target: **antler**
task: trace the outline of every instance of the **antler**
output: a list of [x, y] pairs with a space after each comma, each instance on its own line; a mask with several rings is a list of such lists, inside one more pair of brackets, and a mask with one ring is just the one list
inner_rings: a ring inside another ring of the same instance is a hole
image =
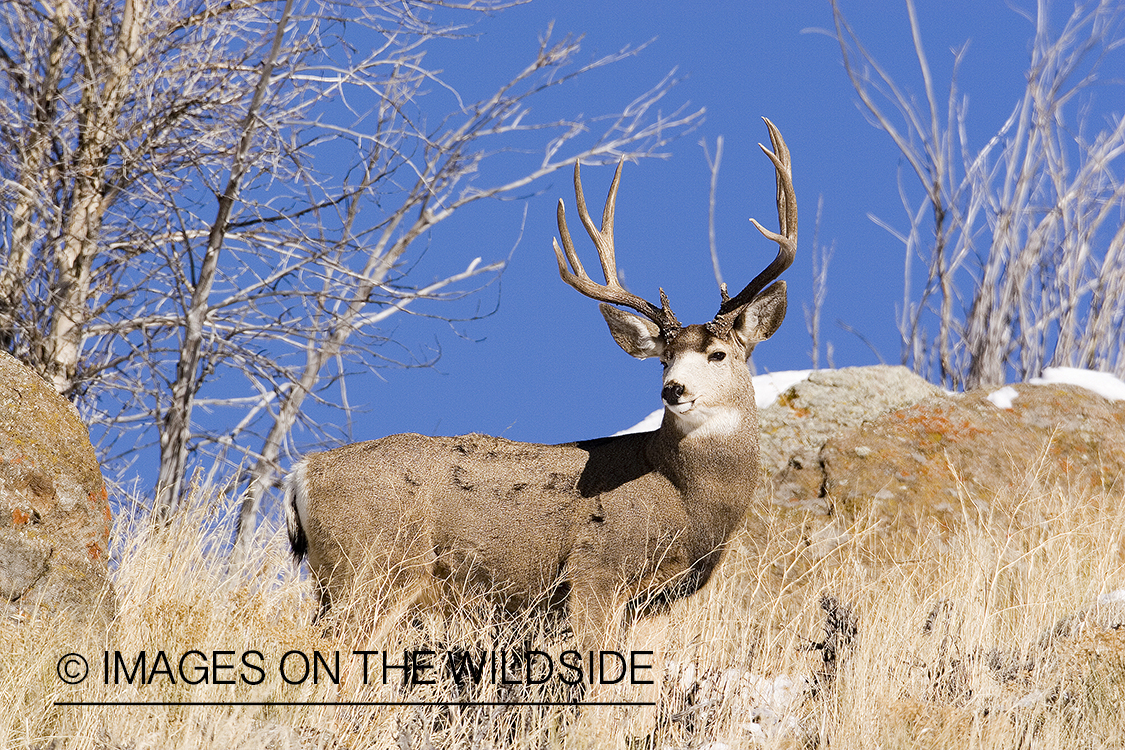
[[797, 205], [792, 179], [790, 152], [776, 126], [767, 118], [763, 118], [770, 135], [773, 152], [758, 144], [775, 166], [777, 190], [777, 203], [780, 233], [775, 233], [765, 228], [752, 218], [750, 220], [762, 235], [780, 245], [778, 254], [768, 267], [761, 272], [740, 292], [733, 299], [728, 296], [725, 284], [721, 288], [722, 302], [714, 320], [707, 326], [715, 333], [724, 333], [730, 329], [735, 319], [750, 302], [793, 263], [797, 246]]
[[563, 281], [584, 295], [599, 301], [632, 308], [656, 324], [666, 339], [682, 327], [671, 310], [664, 290], [660, 288], [661, 308], [656, 307], [642, 298], [627, 291], [621, 285], [617, 276], [613, 236], [613, 230], [616, 195], [624, 161], [618, 164], [604, 208], [600, 232], [595, 226], [587, 210], [581, 183], [579, 162], [575, 161], [574, 177], [576, 201], [580, 218], [597, 249], [606, 283], [602, 285], [593, 281], [585, 271], [576, 253], [566, 223], [563, 201], [559, 201], [557, 212], [558, 226], [566, 256], [566, 262], [557, 241], [553, 242], [560, 275]]

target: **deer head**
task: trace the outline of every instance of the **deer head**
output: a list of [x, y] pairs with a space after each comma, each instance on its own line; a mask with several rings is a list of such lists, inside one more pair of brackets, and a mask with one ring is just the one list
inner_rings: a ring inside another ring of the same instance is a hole
[[[599, 307], [616, 342], [630, 355], [639, 359], [658, 357], [665, 368], [661, 393], [668, 415], [685, 434], [706, 426], [710, 429], [732, 429], [740, 412], [739, 404], [752, 389], [746, 363], [755, 345], [773, 335], [786, 313], [786, 282], [774, 280], [794, 262], [797, 240], [797, 211], [789, 151], [775, 125], [765, 118], [773, 149], [760, 148], [773, 161], [777, 175], [777, 202], [780, 232], [772, 232], [751, 218], [757, 230], [780, 247], [774, 260], [731, 299], [724, 283], [720, 288], [720, 306], [713, 319], [706, 324], [683, 327], [672, 311], [666, 293], [660, 288], [660, 308], [623, 288], [618, 279], [613, 238], [615, 206], [623, 163], [618, 164], [605, 205], [600, 230], [596, 227], [586, 207], [578, 162], [573, 173], [578, 214], [598, 253], [606, 283], [598, 284], [589, 277], [578, 257], [567, 226], [563, 201], [558, 201], [557, 218], [562, 244], [553, 243], [561, 279], [574, 289], [602, 303]], [[641, 315], [622, 311], [613, 305], [631, 308]]]

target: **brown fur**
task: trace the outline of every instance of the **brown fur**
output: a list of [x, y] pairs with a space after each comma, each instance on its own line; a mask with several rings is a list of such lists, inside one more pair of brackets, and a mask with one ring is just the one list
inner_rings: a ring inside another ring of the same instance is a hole
[[408, 575], [471, 593], [481, 588], [498, 594], [512, 608], [558, 599], [559, 585], [567, 583], [575, 629], [588, 640], [602, 635], [611, 625], [610, 618], [625, 602], [675, 586], [675, 595], [689, 595], [706, 582], [718, 560], [721, 545], [742, 520], [758, 475], [757, 418], [753, 411], [737, 440], [679, 438], [671, 429], [560, 445], [527, 444], [481, 435], [444, 438], [395, 435], [309, 456], [295, 475], [306, 487], [310, 568], [320, 583], [324, 604], [352, 589], [354, 576], [375, 552], [394, 550], [391, 559], [412, 561]]
[[306, 553], [324, 605], [345, 596], [374, 572], [384, 572], [410, 605], [483, 593], [511, 609], [567, 603], [571, 624], [583, 650], [596, 650], [600, 638], [616, 638], [626, 606], [669, 600], [694, 593], [710, 579], [726, 541], [746, 516], [759, 477], [758, 418], [747, 360], [755, 344], [771, 336], [786, 314], [785, 282], [769, 283], [791, 262], [796, 242], [796, 210], [785, 145], [767, 120], [779, 157], [767, 151], [778, 168], [780, 236], [762, 231], [783, 246], [776, 261], [729, 304], [727, 298], [713, 322], [681, 328], [664, 299], [660, 310], [621, 289], [612, 262], [612, 208], [620, 172], [615, 176], [600, 234], [588, 219], [575, 169], [579, 210], [607, 270], [607, 286], [592, 283], [576, 261], [561, 209], [558, 218], [567, 254], [579, 274], [565, 272], [562, 253], [556, 246], [562, 278], [584, 294], [642, 311], [643, 318], [604, 304], [600, 307], [616, 342], [637, 358], [659, 357], [666, 367], [662, 393], [667, 407], [662, 425], [657, 431], [558, 445], [527, 444], [475, 434], [458, 437], [395, 435], [307, 456], [287, 479], [287, 519], [294, 552]]

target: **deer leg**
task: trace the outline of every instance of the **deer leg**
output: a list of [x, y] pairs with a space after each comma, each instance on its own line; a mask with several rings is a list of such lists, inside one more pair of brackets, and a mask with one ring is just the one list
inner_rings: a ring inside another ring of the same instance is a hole
[[[570, 582], [569, 615], [578, 649], [586, 666], [592, 663], [595, 670], [602, 668], [601, 651], [615, 651], [630, 659], [629, 649], [636, 648], [635, 639], [625, 640], [625, 604], [627, 597], [618, 576], [598, 573], [595, 569], [573, 577]], [[623, 729], [626, 742], [643, 738], [651, 732], [655, 722], [655, 710], [618, 705], [602, 706], [581, 712], [577, 732], [589, 737], [599, 746], [615, 746], [621, 743]], [[623, 701], [653, 701], [652, 693], [629, 684], [631, 676], [626, 665], [626, 673], [586, 674], [582, 699], [589, 704], [617, 704]], [[617, 668], [617, 660], [611, 659], [604, 665], [609, 669]], [[642, 641], [646, 650], [648, 641]]]
[[[617, 577], [597, 568], [581, 569], [570, 581], [569, 615], [577, 646], [583, 660], [594, 673], [585, 675], [583, 690], [585, 700], [591, 702], [614, 701], [621, 685], [619, 673], [601, 674], [601, 651], [621, 651], [624, 619], [624, 601], [620, 590], [621, 582]], [[617, 661], [603, 665], [609, 669], [617, 668]]]
[[571, 578], [568, 607], [571, 625], [579, 650], [585, 657], [588, 653], [617, 647], [620, 633], [620, 613], [617, 612], [616, 591], [617, 583], [614, 577], [602, 574], [596, 571], [585, 571]]
[[328, 588], [324, 582], [318, 579], [316, 582], [316, 587], [318, 598], [318, 607], [317, 611], [314, 615], [313, 624], [316, 624], [326, 617], [331, 606], [331, 595]]
[[641, 619], [630, 628], [627, 646], [630, 655], [638, 654], [644, 658], [641, 662], [652, 666], [637, 673], [637, 684], [629, 684], [624, 699], [637, 704], [627, 711], [623, 725], [626, 737], [633, 742], [640, 741], [654, 747], [664, 746], [658, 734], [659, 703], [664, 672], [665, 652], [671, 626], [670, 617], [666, 612]]

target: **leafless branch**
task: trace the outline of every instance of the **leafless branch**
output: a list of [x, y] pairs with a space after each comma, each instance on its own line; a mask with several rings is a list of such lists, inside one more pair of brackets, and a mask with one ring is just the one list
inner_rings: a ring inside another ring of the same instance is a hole
[[[898, 323], [903, 342], [903, 362], [951, 387], [975, 387], [1035, 376], [1047, 365], [1068, 365], [1106, 370], [1125, 376], [1121, 320], [1125, 317], [1125, 265], [1120, 264], [1125, 194], [1120, 168], [1125, 154], [1125, 118], [1120, 110], [1109, 114], [1102, 126], [1093, 125], [1094, 84], [1120, 92], [1123, 81], [1103, 78], [1101, 72], [1122, 54], [1125, 9], [1112, 1], [1078, 2], [1060, 28], [1046, 0], [1039, 1], [1034, 16], [1035, 33], [1025, 92], [1000, 130], [976, 151], [970, 146], [966, 99], [957, 92], [957, 71], [968, 47], [954, 50], [954, 69], [943, 114], [912, 0], [907, 0], [914, 49], [925, 93], [925, 110], [899, 86], [862, 45], [834, 0], [835, 29], [848, 75], [874, 125], [888, 133], [920, 181], [925, 197], [915, 200], [900, 179], [900, 191], [909, 229], [892, 231], [906, 247], [904, 298]], [[915, 292], [912, 259], [917, 256], [926, 266], [926, 281]], [[938, 334], [932, 341], [926, 331], [926, 320], [932, 320]]]
[[0, 200], [9, 207], [0, 220], [0, 336], [3, 346], [44, 373], [89, 416], [99, 450], [110, 471], [160, 450], [159, 506], [174, 510], [184, 476], [202, 459], [219, 457], [245, 469], [247, 523], [286, 459], [349, 424], [353, 407], [346, 386], [352, 372], [387, 366], [424, 366], [432, 360], [388, 327], [398, 313], [458, 320], [456, 301], [484, 288], [505, 266], [486, 249], [432, 244], [442, 261], [434, 278], [416, 278], [415, 264], [440, 225], [481, 199], [518, 197], [533, 181], [574, 163], [663, 156], [667, 144], [699, 123], [701, 112], [678, 106], [660, 110], [676, 80], [673, 73], [606, 115], [540, 121], [530, 106], [570, 82], [637, 54], [635, 47], [582, 62], [577, 39], [543, 36], [528, 62], [477, 102], [464, 97], [423, 55], [434, 39], [468, 37], [480, 12], [497, 12], [513, 4], [501, 1], [352, 4], [325, 0], [255, 0], [243, 2], [47, 4], [15, 0], [0, 7]]
[[708, 223], [709, 248], [716, 282], [719, 287], [724, 286], [718, 256], [715, 229], [715, 213], [718, 175], [722, 157], [724, 137], [720, 135], [716, 138], [715, 153], [713, 159], [708, 149], [705, 138], [700, 141], [709, 168], [710, 176]]

